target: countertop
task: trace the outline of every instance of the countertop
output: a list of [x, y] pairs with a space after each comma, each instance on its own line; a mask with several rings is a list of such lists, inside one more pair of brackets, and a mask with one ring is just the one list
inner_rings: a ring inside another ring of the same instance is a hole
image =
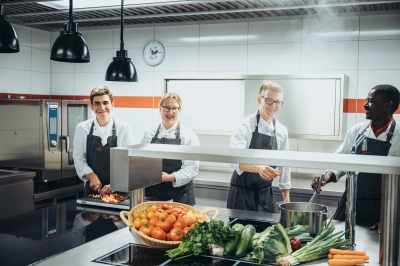
[[[33, 265], [52, 265], [99, 265], [101, 264], [92, 261], [112, 251], [130, 243], [141, 243], [140, 238], [135, 234], [130, 231], [128, 227], [126, 227], [99, 238], [95, 241], [91, 241], [77, 247], [39, 262]], [[369, 231], [365, 226], [356, 226], [356, 250], [364, 251], [370, 256], [369, 265], [378, 265], [379, 259], [379, 236], [376, 231]], [[241, 215], [241, 217], [251, 217], [255, 219], [261, 219], [268, 221], [275, 222], [279, 220], [279, 215], [277, 214], [258, 213], [246, 211], [230, 210], [222, 208], [218, 208], [219, 212], [218, 220], [227, 220], [230, 215]], [[302, 265], [327, 265], [327, 258], [312, 262], [301, 264]], [[334, 221], [336, 230], [344, 230], [344, 222]], [[197, 209], [204, 210], [210, 209], [212, 207], [200, 206], [195, 206]]]

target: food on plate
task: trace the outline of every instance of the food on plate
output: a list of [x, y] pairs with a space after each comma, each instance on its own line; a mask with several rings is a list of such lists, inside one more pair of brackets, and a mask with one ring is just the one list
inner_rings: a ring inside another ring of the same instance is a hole
[[109, 194], [101, 194], [103, 195], [92, 194], [88, 195], [89, 198], [100, 199], [104, 202], [111, 203], [119, 203], [127, 199], [129, 199], [129, 197], [128, 195], [124, 195], [117, 193], [113, 193]]

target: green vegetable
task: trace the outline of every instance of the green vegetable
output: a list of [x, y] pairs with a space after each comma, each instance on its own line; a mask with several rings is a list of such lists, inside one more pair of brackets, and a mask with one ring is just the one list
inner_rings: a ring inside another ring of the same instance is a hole
[[308, 233], [308, 226], [306, 225], [297, 225], [293, 227], [285, 228], [285, 230], [286, 232], [289, 237], [297, 237], [299, 235], [306, 233]]
[[187, 234], [181, 241], [181, 242], [177, 248], [166, 251], [166, 254], [171, 258], [177, 259], [193, 255], [198, 255], [209, 250], [209, 245], [212, 244], [222, 245], [222, 244], [235, 238], [235, 232], [231, 230], [228, 224], [224, 226], [224, 222], [220, 221], [211, 220], [210, 222], [204, 222], [202, 223], [196, 222], [194, 229], [190, 230]]
[[239, 243], [237, 245], [235, 253], [235, 257], [242, 257], [246, 252], [248, 248], [250, 242], [253, 236], [255, 235], [256, 231], [254, 226], [250, 224], [249, 224], [244, 227], [240, 237]]
[[277, 257], [285, 256], [289, 255], [292, 251], [290, 240], [281, 224], [279, 223], [269, 227], [262, 232], [260, 236], [254, 243], [254, 247], [250, 255], [252, 259], [257, 259], [261, 264], [263, 261], [270, 262], [275, 262]]
[[325, 221], [323, 226], [313, 240], [306, 245], [300, 249], [287, 256], [282, 256], [275, 261], [280, 265], [294, 265], [305, 262], [308, 262], [322, 258], [326, 258], [327, 254], [329, 253], [329, 249], [333, 248], [342, 249], [349, 249], [345, 246], [349, 244], [349, 241], [341, 238], [346, 233], [342, 231], [334, 233], [335, 228], [332, 223], [332, 219], [328, 220], [330, 221]]
[[238, 223], [236, 223], [232, 228], [231, 230], [236, 233], [236, 234], [235, 238], [231, 240], [226, 243], [224, 249], [223, 256], [226, 256], [234, 252], [238, 242], [239, 242], [240, 237], [241, 233], [242, 232], [244, 227], [242, 224]]

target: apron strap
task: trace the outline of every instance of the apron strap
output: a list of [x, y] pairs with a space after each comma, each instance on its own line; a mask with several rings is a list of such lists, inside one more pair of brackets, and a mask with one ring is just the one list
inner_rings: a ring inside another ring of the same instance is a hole
[[90, 130], [89, 135], [92, 135], [93, 134], [93, 130], [95, 123], [94, 125], [94, 121], [93, 120]]
[[115, 120], [113, 119], [112, 135], [112, 136], [116, 136], [116, 131]]
[[178, 122], [176, 133], [176, 139], [179, 140], [180, 138], [180, 123]]
[[393, 118], [393, 121], [389, 130], [389, 132], [388, 132], [386, 141], [389, 142], [390, 142], [393, 136], [394, 131], [396, 124], [396, 122]]
[[370, 125], [368, 125], [363, 131], [361, 134], [359, 134], [356, 140], [353, 145], [351, 150], [351, 154], [355, 154], [356, 151], [358, 146], [360, 145], [362, 141], [366, 138], [365, 133], [367, 129]]
[[161, 128], [161, 123], [158, 127], [154, 136], [155, 139], [157, 139]]
[[[256, 117], [256, 125], [254, 133], [255, 132], [259, 133], [258, 132], [258, 126], [260, 118], [260, 114], [258, 109]], [[273, 119], [272, 122], [273, 120], [274, 132], [274, 136], [276, 132], [276, 121], [274, 117]]]

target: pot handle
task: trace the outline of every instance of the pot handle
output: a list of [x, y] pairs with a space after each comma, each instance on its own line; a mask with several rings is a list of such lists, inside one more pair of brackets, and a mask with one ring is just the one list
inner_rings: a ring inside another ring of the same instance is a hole
[[277, 204], [280, 208], [280, 205], [284, 204], [286, 202], [282, 201], [278, 201], [280, 202], [276, 202], [276, 206]]
[[329, 211], [323, 212], [322, 211], [318, 212], [319, 217], [320, 216], [325, 215], [329, 216], [327, 215], [332, 215], [333, 213], [333, 211]]

